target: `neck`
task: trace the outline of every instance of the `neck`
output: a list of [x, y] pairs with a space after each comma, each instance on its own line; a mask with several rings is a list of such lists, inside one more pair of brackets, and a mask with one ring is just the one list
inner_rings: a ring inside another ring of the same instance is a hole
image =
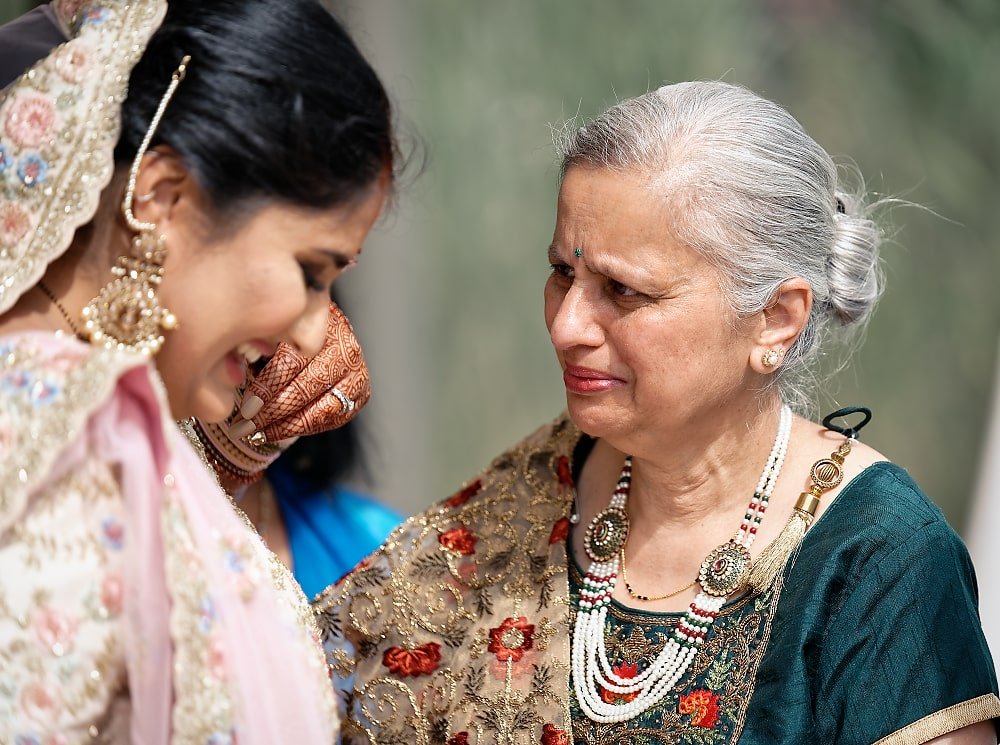
[[633, 525], [680, 526], [693, 527], [742, 509], [754, 491], [774, 442], [778, 427], [781, 404], [776, 398], [763, 407], [755, 406], [751, 415], [744, 415], [732, 421], [712, 420], [705, 426], [695, 426], [671, 440], [663, 437], [654, 450], [633, 454], [633, 472], [629, 511]]
[[[97, 264], [109, 267], [111, 263], [103, 260], [107, 251], [98, 251], [96, 231], [81, 228], [68, 250], [48, 266], [41, 282], [54, 298], [55, 302], [37, 285], [25, 293], [9, 311], [0, 318], [0, 333], [12, 333], [43, 330], [54, 331], [59, 330], [71, 335], [83, 330], [84, 323], [81, 314], [83, 307], [98, 294], [100, 287], [111, 275], [99, 276], [95, 269]], [[58, 306], [65, 310], [77, 330], [72, 329]], [[89, 258], [99, 253], [102, 259], [97, 262]]]

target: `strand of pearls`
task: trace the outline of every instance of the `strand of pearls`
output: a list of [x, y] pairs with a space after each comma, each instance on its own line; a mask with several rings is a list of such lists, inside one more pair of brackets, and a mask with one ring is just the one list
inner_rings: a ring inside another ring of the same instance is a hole
[[[571, 672], [575, 692], [582, 711], [593, 721], [604, 723], [629, 721], [654, 706], [669, 693], [688, 670], [699, 648], [704, 642], [727, 597], [699, 592], [661, 651], [645, 670], [634, 677], [626, 678], [614, 672], [608, 659], [605, 643], [606, 618], [620, 567], [618, 553], [606, 561], [592, 561], [583, 578], [573, 636], [571, 654]], [[747, 547], [752, 544], [786, 456], [792, 421], [790, 408], [783, 406], [775, 441], [740, 528], [732, 542]], [[610, 502], [609, 509], [625, 510], [631, 482], [631, 457], [627, 457], [619, 480]], [[631, 700], [623, 703], [608, 703], [601, 696], [602, 691], [636, 696]]]

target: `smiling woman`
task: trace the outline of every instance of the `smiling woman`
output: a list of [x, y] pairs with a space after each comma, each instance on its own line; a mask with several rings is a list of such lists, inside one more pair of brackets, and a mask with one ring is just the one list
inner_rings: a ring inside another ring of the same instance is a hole
[[[28, 28], [63, 41], [28, 70], [0, 71], [15, 81], [0, 94], [0, 595], [0, 650], [6, 682], [0, 687], [0, 742], [106, 742], [327, 743], [334, 741], [337, 720], [310, 612], [296, 586], [235, 512], [173, 420], [195, 415], [210, 424], [229, 415], [250, 366], [282, 349], [304, 365], [331, 337], [355, 343], [343, 315], [329, 307], [330, 286], [357, 258], [391, 188], [396, 158], [389, 103], [380, 81], [335, 19], [314, 0], [128, 0], [58, 0], [0, 33], [5, 49], [38, 47]], [[363, 359], [357, 349], [346, 365], [363, 373]]]

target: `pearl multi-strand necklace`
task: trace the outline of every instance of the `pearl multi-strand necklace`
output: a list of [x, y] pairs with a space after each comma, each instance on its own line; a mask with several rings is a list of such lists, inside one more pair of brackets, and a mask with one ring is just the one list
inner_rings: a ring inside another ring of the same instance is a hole
[[[581, 710], [593, 721], [605, 723], [628, 721], [655, 705], [670, 692], [689, 668], [699, 648], [704, 642], [727, 597], [741, 589], [751, 564], [749, 549], [755, 538], [786, 455], [792, 424], [791, 410], [783, 405], [774, 444], [739, 529], [733, 539], [713, 550], [701, 565], [698, 580], [702, 587], [662, 650], [644, 671], [633, 677], [624, 677], [614, 672], [607, 656], [605, 641], [607, 609], [613, 596], [620, 567], [621, 550], [627, 538], [629, 524], [626, 507], [631, 481], [631, 457], [627, 457], [608, 507], [592, 520], [584, 539], [586, 551], [591, 561], [582, 581], [572, 643], [571, 661], [573, 685]], [[625, 703], [608, 703], [601, 696], [602, 691], [635, 696]]]

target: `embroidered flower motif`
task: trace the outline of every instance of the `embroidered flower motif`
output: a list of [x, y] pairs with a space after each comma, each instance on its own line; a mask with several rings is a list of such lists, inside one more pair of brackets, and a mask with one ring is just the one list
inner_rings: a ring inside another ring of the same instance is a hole
[[57, 126], [58, 115], [54, 103], [48, 96], [35, 92], [28, 92], [18, 97], [9, 108], [5, 122], [6, 133], [15, 144], [23, 148], [37, 148], [48, 142]]
[[471, 555], [475, 553], [475, 546], [478, 539], [467, 527], [461, 526], [444, 532], [439, 535], [438, 540], [440, 544], [449, 550], [463, 556]]
[[75, 39], [59, 49], [54, 56], [56, 70], [65, 81], [72, 83], [79, 83], [84, 80], [91, 66], [91, 52], [87, 44], [80, 39]]
[[549, 545], [564, 541], [567, 539], [569, 533], [570, 523], [569, 519], [566, 517], [562, 517], [554, 523], [549, 539]]
[[[632, 701], [640, 695], [638, 691], [630, 693], [623, 693], [613, 692], [603, 687], [600, 694], [603, 701], [610, 704], [624, 704]], [[638, 663], [623, 663], [618, 665], [612, 666], [612, 672], [623, 678], [635, 678], [638, 674]]]
[[482, 488], [482, 482], [478, 479], [457, 492], [445, 501], [444, 505], [450, 508], [455, 508], [463, 505], [479, 492]]
[[435, 642], [429, 642], [412, 649], [408, 649], [401, 647], [392, 647], [384, 652], [382, 662], [391, 672], [401, 677], [427, 675], [432, 674], [438, 667], [441, 661], [440, 644]]
[[556, 470], [558, 483], [562, 486], [571, 488], [575, 486], [569, 457], [562, 455], [556, 459]]
[[542, 736], [540, 740], [541, 745], [570, 745], [570, 739], [568, 733], [564, 730], [557, 728], [552, 723], [546, 723], [543, 727]]
[[52, 383], [42, 380], [36, 380], [31, 386], [29, 390], [29, 400], [33, 406], [47, 406], [56, 400], [59, 396], [60, 389]]
[[535, 625], [528, 623], [526, 617], [522, 616], [516, 619], [509, 617], [503, 620], [500, 626], [490, 629], [488, 650], [496, 655], [497, 660], [501, 662], [512, 660], [516, 663], [521, 660], [527, 650], [532, 649], [535, 630]]
[[124, 527], [119, 519], [115, 516], [106, 517], [102, 522], [102, 537], [103, 541], [107, 547], [114, 551], [119, 551], [123, 548], [124, 538]]
[[714, 727], [718, 718], [718, 705], [719, 695], [705, 689], [697, 689], [688, 694], [679, 697], [678, 712], [687, 715], [693, 715], [690, 724], [697, 727], [708, 728]]
[[121, 613], [123, 604], [123, 582], [121, 577], [117, 574], [112, 574], [105, 577], [101, 585], [100, 594], [100, 600], [101, 606], [106, 613], [108, 617], [116, 617]]
[[58, 610], [50, 608], [44, 608], [33, 617], [32, 625], [36, 636], [40, 643], [57, 657], [61, 657], [72, 650], [75, 638], [77, 627], [76, 619], [69, 615]]
[[56, 693], [55, 695], [39, 682], [35, 681], [27, 684], [23, 687], [20, 698], [21, 707], [25, 714], [32, 720], [48, 724], [53, 721], [58, 711], [61, 707]]
[[227, 676], [227, 669], [225, 647], [224, 643], [220, 637], [214, 636], [209, 643], [208, 654], [208, 669], [217, 680], [224, 680]]
[[[13, 247], [24, 237], [30, 228], [31, 222], [29, 214], [16, 203], [0, 199], [0, 247]], [[5, 154], [0, 150], [0, 171], [4, 170]]]
[[7, 146], [0, 142], [0, 173], [2, 173], [14, 162]]
[[215, 617], [215, 612], [214, 603], [212, 599], [209, 595], [205, 595], [202, 599], [199, 608], [198, 628], [201, 633], [208, 634], [214, 625]]
[[225, 564], [230, 571], [237, 591], [244, 602], [248, 602], [253, 598], [260, 579], [259, 573], [256, 568], [253, 561], [253, 550], [246, 537], [240, 534], [230, 534], [223, 541], [223, 551]]
[[112, 14], [109, 9], [102, 7], [93, 7], [86, 11], [79, 20], [80, 26], [93, 25], [101, 25], [110, 18]]
[[462, 731], [455, 734], [447, 740], [447, 745], [469, 745], [469, 736], [467, 731]]
[[25, 186], [33, 187], [37, 184], [45, 181], [48, 174], [48, 165], [44, 159], [37, 153], [32, 152], [22, 157], [18, 163], [17, 174]]

